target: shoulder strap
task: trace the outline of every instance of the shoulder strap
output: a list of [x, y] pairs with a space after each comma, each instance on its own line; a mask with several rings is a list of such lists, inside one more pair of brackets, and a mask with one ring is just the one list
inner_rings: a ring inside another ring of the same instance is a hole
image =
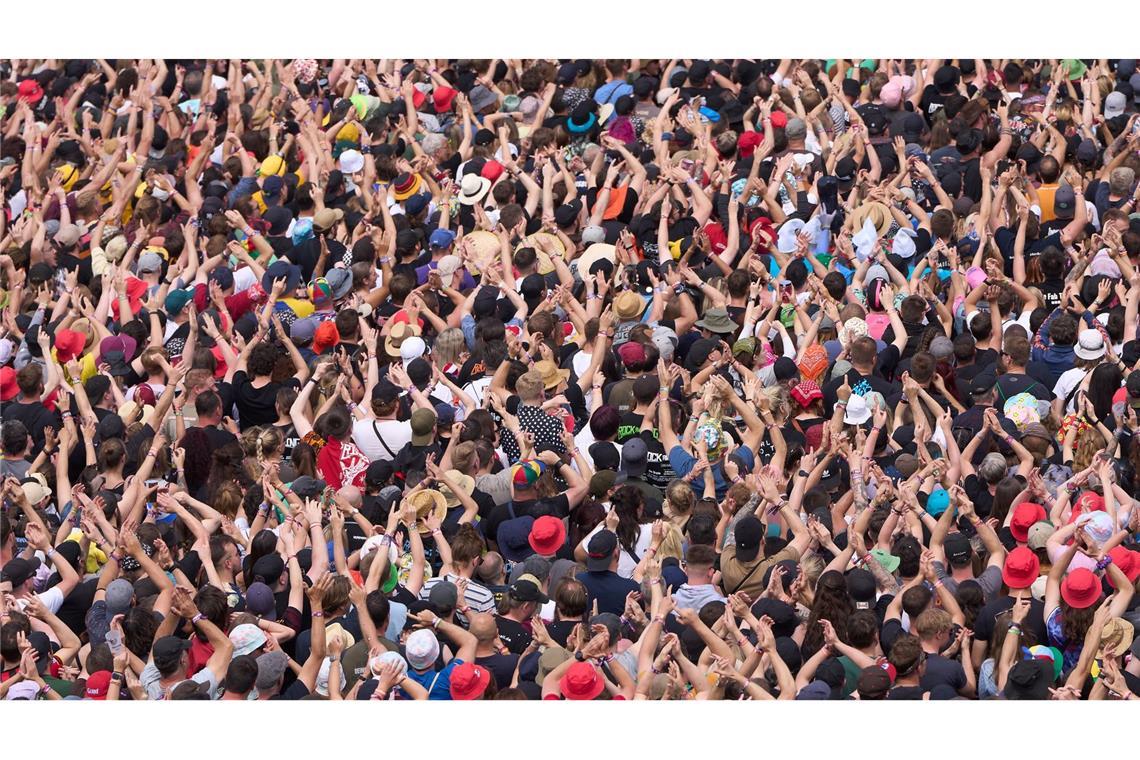
[[435, 672], [436, 673], [427, 691], [429, 699], [434, 688], [442, 671], [440, 670]]
[[1063, 405], [1062, 414], [1068, 406], [1077, 392], [1079, 391], [1084, 380], [1084, 377], [1088, 375], [1088, 371], [1086, 369], [1085, 373], [1079, 381], [1075, 384], [1066, 397]]
[[373, 419], [372, 425], [378, 441], [393, 460], [395, 459], [396, 455], [387, 444], [380, 433], [377, 422]]
[[753, 567], [729, 593], [729, 595], [737, 593], [740, 589], [764, 562], [761, 558]]

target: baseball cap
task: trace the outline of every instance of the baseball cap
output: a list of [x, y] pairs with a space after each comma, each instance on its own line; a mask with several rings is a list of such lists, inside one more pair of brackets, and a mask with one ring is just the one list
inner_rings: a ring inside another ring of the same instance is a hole
[[973, 551], [969, 541], [962, 533], [952, 533], [945, 538], [944, 545], [944, 549], [948, 560], [953, 564], [959, 565], [969, 560]]
[[438, 228], [431, 233], [429, 240], [429, 246], [432, 248], [449, 248], [455, 239], [455, 233], [446, 229]]
[[756, 559], [764, 533], [764, 525], [755, 515], [748, 515], [740, 520], [736, 527], [735, 532], [736, 559], [742, 562], [751, 562]]
[[265, 690], [271, 688], [280, 680], [288, 666], [288, 658], [286, 654], [278, 649], [261, 655], [257, 659], [258, 672], [256, 680], [256, 687], [260, 690]]
[[19, 586], [35, 575], [41, 563], [39, 559], [33, 558], [29, 560], [21, 558], [15, 558], [6, 563], [0, 573], [0, 578], [9, 581], [14, 588]]
[[604, 571], [608, 570], [614, 553], [618, 546], [617, 537], [613, 532], [603, 529], [594, 535], [587, 544], [587, 570], [592, 571]]
[[524, 602], [534, 602], [540, 604], [544, 604], [549, 601], [549, 597], [541, 591], [540, 581], [534, 576], [529, 574], [522, 574], [510, 587], [509, 593], [514, 599]]
[[846, 580], [848, 592], [854, 602], [855, 609], [870, 609], [874, 607], [876, 596], [876, 583], [872, 573], [861, 568], [857, 568], [846, 574]]

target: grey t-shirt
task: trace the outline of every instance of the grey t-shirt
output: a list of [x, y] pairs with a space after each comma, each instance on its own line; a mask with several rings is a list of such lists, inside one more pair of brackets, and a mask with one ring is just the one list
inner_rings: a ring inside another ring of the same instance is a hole
[[[993, 599], [1001, 589], [1002, 585], [1001, 568], [994, 566], [988, 566], [979, 577], [974, 579], [982, 589], [986, 604]], [[952, 594], [956, 594], [959, 583], [948, 574], [944, 565], [938, 561], [934, 561], [933, 566], [938, 578]]]
[[31, 463], [24, 459], [13, 460], [5, 459], [0, 459], [0, 479], [10, 477], [14, 477], [21, 481], [27, 478]]
[[[140, 675], [140, 683], [146, 690], [150, 700], [160, 700], [165, 698], [166, 690], [161, 684], [161, 675], [151, 659]], [[204, 667], [192, 676], [189, 680], [199, 684], [208, 684], [210, 699], [218, 699], [219, 683], [217, 678], [209, 667]]]

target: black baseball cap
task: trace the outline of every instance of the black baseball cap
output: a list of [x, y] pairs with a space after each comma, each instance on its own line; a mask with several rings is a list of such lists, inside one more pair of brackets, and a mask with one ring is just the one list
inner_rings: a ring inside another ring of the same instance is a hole
[[165, 636], [157, 640], [154, 644], [152, 650], [152, 657], [156, 664], [160, 661], [168, 662], [175, 659], [181, 655], [181, 653], [190, 649], [191, 645], [190, 641], [173, 636]]
[[604, 571], [608, 570], [614, 553], [618, 545], [617, 537], [613, 532], [603, 529], [594, 535], [590, 540], [587, 546], [587, 570], [592, 571]]
[[20, 586], [35, 575], [41, 564], [39, 558], [33, 558], [29, 560], [21, 558], [14, 558], [4, 565], [0, 575], [2, 579], [10, 582], [14, 588]]
[[973, 552], [970, 542], [962, 533], [952, 533], [946, 537], [943, 547], [948, 560], [951, 564], [958, 565], [968, 562]]
[[859, 568], [853, 570], [846, 575], [847, 588], [856, 609], [870, 609], [874, 607], [876, 596], [876, 584], [873, 574], [865, 569]]
[[532, 602], [543, 604], [549, 602], [549, 597], [541, 591], [540, 587], [531, 580], [520, 579], [510, 586], [509, 592], [512, 598], [519, 601], [526, 602]]
[[742, 562], [751, 562], [756, 559], [764, 534], [764, 525], [755, 515], [748, 515], [741, 519], [735, 529], [736, 559]]

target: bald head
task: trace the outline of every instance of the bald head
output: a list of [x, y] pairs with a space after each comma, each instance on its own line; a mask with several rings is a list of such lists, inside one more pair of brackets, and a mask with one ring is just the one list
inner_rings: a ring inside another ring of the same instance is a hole
[[479, 579], [485, 582], [492, 582], [496, 580], [503, 571], [504, 565], [504, 561], [501, 555], [496, 552], [486, 552], [482, 557], [476, 572]]
[[498, 635], [498, 630], [495, 618], [491, 613], [473, 613], [468, 615], [470, 633], [475, 636], [479, 643], [485, 643], [493, 641]]
[[347, 485], [337, 491], [337, 495], [343, 499], [354, 508], [359, 509], [362, 504], [362, 492], [356, 486]]

